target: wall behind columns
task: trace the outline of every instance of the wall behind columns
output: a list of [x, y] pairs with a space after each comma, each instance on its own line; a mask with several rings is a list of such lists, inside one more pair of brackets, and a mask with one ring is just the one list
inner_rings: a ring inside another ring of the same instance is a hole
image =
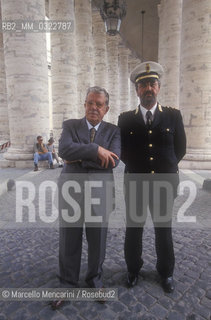
[[108, 62], [108, 91], [110, 95], [110, 109], [108, 113], [108, 117], [109, 121], [115, 124], [117, 123], [118, 116], [120, 112], [119, 90], [119, 83], [120, 79], [119, 79], [118, 58], [118, 54], [119, 36], [112, 36], [106, 35], [107, 56]]
[[[4, 59], [3, 40], [3, 33], [0, 33], [0, 144], [4, 143], [8, 141], [10, 137], [9, 132], [8, 109], [7, 106], [7, 100], [6, 83], [5, 66]], [[1, 12], [1, 4], [0, 7], [0, 18], [2, 21]]]
[[129, 108], [129, 76], [128, 63], [129, 49], [126, 48], [124, 44], [121, 44], [119, 47], [119, 92], [120, 108], [120, 112], [123, 112], [128, 110]]
[[[139, 99], [136, 92], [135, 86], [136, 85], [129, 80], [129, 109], [133, 110], [134, 109], [139, 105]], [[129, 78], [132, 71], [137, 65], [141, 63], [140, 59], [134, 57], [130, 55], [129, 58]]]
[[189, 161], [189, 167], [202, 169], [204, 168], [211, 169], [211, 84], [211, 43], [210, 39], [211, 31], [211, 25], [210, 21], [211, 11], [211, 0], [184, 0], [183, 5], [182, 34], [181, 45], [180, 90], [180, 105], [183, 115], [185, 127], [187, 135], [187, 154], [185, 158]]
[[67, 119], [77, 117], [77, 63], [76, 58], [75, 35], [75, 23], [74, 4], [74, 0], [50, 0], [49, 15], [51, 20], [65, 20], [73, 22], [73, 31], [69, 32], [51, 32], [51, 69], [53, 116], [53, 133], [55, 138], [59, 139], [62, 127], [62, 122]]
[[105, 26], [100, 14], [99, 10], [95, 9], [93, 9], [92, 18], [93, 43], [94, 71], [94, 85], [100, 86], [105, 88], [107, 91], [108, 79], [107, 59], [106, 42], [106, 37]]
[[158, 5], [159, 23], [159, 42], [158, 59], [159, 63], [163, 66], [165, 71], [162, 77], [161, 82], [161, 90], [159, 96], [159, 100], [162, 104], [171, 106], [175, 106], [179, 109], [179, 79], [180, 57], [180, 47], [181, 33], [182, 11], [182, 0], [161, 0], [161, 4]]
[[[46, 33], [3, 33], [4, 41], [5, 67], [8, 97], [8, 106], [10, 133], [11, 146], [4, 156], [9, 160], [23, 160], [32, 159], [32, 154], [33, 146], [36, 136], [40, 134], [47, 138], [49, 135], [49, 119], [48, 82], [48, 74], [46, 48]], [[45, 19], [45, 5], [44, 0], [19, 0], [17, 6], [14, 5], [14, 0], [2, 0], [2, 20], [40, 20]]]
[[77, 69], [78, 88], [77, 86], [78, 100], [77, 106], [78, 112], [78, 117], [84, 117], [84, 103], [87, 89], [94, 84], [93, 50], [92, 35], [92, 15], [91, 0], [75, 0], [75, 8], [76, 30], [76, 39], [77, 59], [78, 71]]

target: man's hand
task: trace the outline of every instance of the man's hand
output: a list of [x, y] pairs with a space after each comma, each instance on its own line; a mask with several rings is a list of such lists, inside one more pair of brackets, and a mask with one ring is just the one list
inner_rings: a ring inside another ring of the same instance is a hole
[[115, 163], [114, 159], [117, 159], [118, 161], [119, 158], [116, 154], [100, 146], [98, 148], [98, 157], [101, 161], [101, 166], [105, 168], [109, 168], [108, 167], [110, 161], [112, 165], [112, 167], [115, 167]]

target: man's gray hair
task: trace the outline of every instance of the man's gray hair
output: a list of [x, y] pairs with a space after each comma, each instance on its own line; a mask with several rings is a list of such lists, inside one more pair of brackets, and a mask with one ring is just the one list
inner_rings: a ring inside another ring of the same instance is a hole
[[87, 100], [87, 95], [88, 97], [89, 93], [93, 93], [91, 92], [98, 94], [104, 94], [105, 98], [106, 98], [105, 101], [106, 106], [110, 105], [109, 104], [109, 95], [107, 91], [103, 88], [98, 86], [92, 86], [94, 87], [89, 87], [87, 91], [86, 98]]

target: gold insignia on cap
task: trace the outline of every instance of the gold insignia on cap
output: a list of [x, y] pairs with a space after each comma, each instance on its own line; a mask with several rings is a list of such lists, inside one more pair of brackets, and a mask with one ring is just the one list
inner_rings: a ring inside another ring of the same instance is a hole
[[160, 112], [163, 112], [162, 107], [159, 103], [158, 105], [158, 108]]
[[150, 71], [150, 64], [148, 62], [146, 65], [146, 72], [149, 73]]

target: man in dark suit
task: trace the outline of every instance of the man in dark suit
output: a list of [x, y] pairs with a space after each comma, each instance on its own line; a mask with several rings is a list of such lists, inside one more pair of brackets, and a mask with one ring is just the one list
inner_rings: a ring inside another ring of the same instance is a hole
[[[112, 169], [118, 165], [119, 161], [121, 145], [120, 140], [120, 129], [116, 126], [103, 120], [104, 115], [109, 111], [109, 96], [105, 89], [96, 86], [88, 89], [84, 106], [85, 108], [85, 117], [81, 119], [72, 119], [63, 122], [63, 129], [59, 143], [59, 156], [64, 159], [65, 163], [59, 182], [60, 197], [59, 210], [61, 216], [66, 209], [68, 219], [64, 220], [65, 215], [61, 218], [60, 225], [59, 261], [60, 271], [60, 278], [62, 282], [68, 284], [73, 287], [77, 287], [79, 277], [81, 257], [83, 224], [85, 223], [88, 246], [88, 270], [86, 276], [86, 281], [91, 288], [99, 288], [103, 287], [102, 274], [102, 266], [104, 261], [106, 248], [107, 222], [104, 216], [108, 215], [105, 197], [106, 197], [106, 182], [112, 182], [113, 176]], [[72, 223], [68, 223], [75, 214], [73, 208], [65, 197], [65, 193], [61, 194], [64, 187], [64, 183], [74, 180], [80, 190], [73, 190], [73, 186], [67, 191], [79, 205], [79, 218]], [[95, 200], [100, 198], [100, 203], [89, 206], [87, 201], [91, 201], [89, 194], [89, 190], [91, 190], [91, 197]], [[98, 183], [92, 189], [86, 189], [88, 183], [93, 180]], [[94, 222], [90, 222], [86, 215], [90, 210]], [[101, 221], [100, 217], [102, 217], [103, 224]]]
[[[120, 115], [118, 123], [121, 130], [121, 141], [122, 145], [121, 158], [125, 165], [126, 206], [127, 220], [125, 243], [125, 257], [128, 270], [127, 281], [129, 286], [133, 286], [137, 284], [139, 271], [143, 265], [142, 252], [142, 241], [143, 229], [146, 219], [148, 208], [150, 211], [155, 231], [155, 242], [157, 257], [157, 263], [156, 268], [161, 277], [163, 290], [171, 293], [174, 289], [173, 273], [175, 261], [172, 237], [172, 211], [174, 199], [177, 193], [177, 187], [179, 182], [178, 173], [178, 163], [185, 154], [186, 148], [186, 138], [184, 128], [180, 111], [174, 108], [161, 106], [157, 101], [157, 96], [160, 90], [160, 77], [164, 71], [161, 65], [150, 61], [140, 64], [131, 72], [131, 81], [135, 83], [137, 95], [140, 99], [140, 104], [136, 110], [125, 112]], [[130, 190], [132, 181], [136, 181], [136, 189]], [[136, 207], [137, 209], [139, 216], [137, 218]], [[136, 191], [136, 197], [133, 196]]]

